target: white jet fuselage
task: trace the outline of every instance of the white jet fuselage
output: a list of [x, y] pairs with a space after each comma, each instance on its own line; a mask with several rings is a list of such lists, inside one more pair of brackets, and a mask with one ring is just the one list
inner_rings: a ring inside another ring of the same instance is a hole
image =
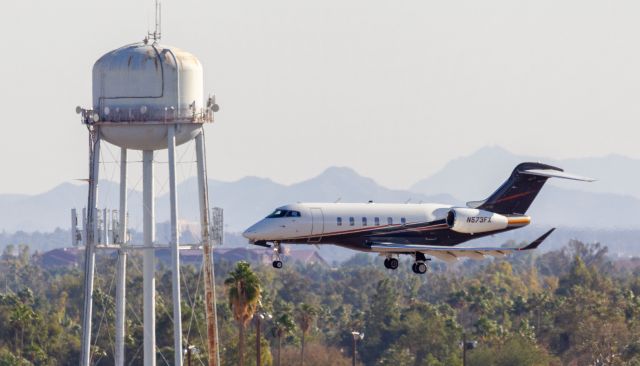
[[299, 212], [300, 216], [287, 216], [279, 217], [272, 215], [260, 221], [246, 230], [244, 236], [251, 240], [283, 241], [298, 240], [304, 242], [310, 238], [319, 236], [328, 237], [373, 230], [378, 228], [399, 227], [408, 224], [433, 221], [446, 218], [447, 214], [452, 206], [439, 204], [391, 204], [369, 203], [299, 203], [279, 207], [276, 211], [280, 210], [284, 212]]
[[[243, 235], [253, 242], [264, 241], [287, 243], [322, 243], [342, 245], [363, 249], [367, 241], [391, 239], [395, 242], [447, 245], [460, 243], [461, 235], [466, 236], [476, 234], [499, 231], [528, 224], [530, 220], [526, 215], [510, 218], [490, 212], [469, 208], [457, 208], [451, 205], [439, 204], [329, 203], [299, 203], [279, 207], [273, 213], [246, 230]], [[442, 238], [439, 234], [444, 230], [452, 230], [455, 234]]]

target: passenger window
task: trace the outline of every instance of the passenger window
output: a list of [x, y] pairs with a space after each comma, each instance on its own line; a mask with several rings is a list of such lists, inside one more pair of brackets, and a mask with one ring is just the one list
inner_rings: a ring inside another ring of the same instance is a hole
[[337, 226], [342, 226], [342, 219], [341, 217], [337, 217]]
[[393, 219], [390, 217], [387, 218], [388, 225], [392, 225], [393, 223]]
[[380, 226], [380, 219], [379, 217], [375, 217], [374, 220], [374, 225], [376, 226]]
[[367, 219], [366, 217], [362, 217], [362, 226], [367, 226]]
[[354, 217], [350, 217], [349, 220], [350, 226], [354, 226], [355, 225], [355, 221]]
[[402, 217], [401, 220], [401, 224], [404, 225], [406, 224], [406, 218]]

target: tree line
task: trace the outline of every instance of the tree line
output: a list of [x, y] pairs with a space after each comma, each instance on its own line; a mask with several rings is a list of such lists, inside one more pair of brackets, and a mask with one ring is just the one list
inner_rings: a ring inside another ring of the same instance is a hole
[[[422, 276], [411, 273], [408, 261], [395, 271], [383, 269], [381, 257], [358, 254], [343, 263], [330, 266], [287, 263], [281, 271], [263, 264], [216, 262], [216, 292], [221, 361], [223, 365], [256, 365], [260, 347], [260, 365], [351, 365], [355, 345], [357, 365], [462, 366], [462, 338], [473, 341], [474, 348], [467, 350], [466, 365], [640, 365], [640, 259], [611, 259], [605, 246], [573, 241], [560, 250], [543, 253], [520, 253], [504, 259], [461, 262], [451, 265], [433, 261], [430, 272]], [[7, 247], [0, 258], [0, 365], [70, 365], [79, 363], [82, 302], [82, 268], [64, 267], [46, 269], [25, 245]], [[92, 358], [95, 365], [113, 365], [115, 256], [100, 256], [97, 261]], [[206, 329], [200, 267], [182, 266], [184, 343], [193, 366], [205, 363]], [[126, 358], [134, 365], [142, 363], [142, 292], [141, 259], [133, 254], [128, 263], [128, 278]], [[158, 363], [172, 360], [171, 273], [161, 264], [157, 272], [157, 327]], [[365, 336], [356, 338], [352, 331]], [[257, 339], [257, 325], [262, 331]]]

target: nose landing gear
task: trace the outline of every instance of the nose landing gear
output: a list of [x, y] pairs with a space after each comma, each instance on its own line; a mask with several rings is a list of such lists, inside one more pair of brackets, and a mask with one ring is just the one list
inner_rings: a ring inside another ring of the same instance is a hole
[[274, 256], [275, 258], [272, 263], [272, 266], [277, 269], [281, 269], [283, 267], [283, 263], [281, 259], [282, 249], [280, 242], [275, 241], [273, 246]]

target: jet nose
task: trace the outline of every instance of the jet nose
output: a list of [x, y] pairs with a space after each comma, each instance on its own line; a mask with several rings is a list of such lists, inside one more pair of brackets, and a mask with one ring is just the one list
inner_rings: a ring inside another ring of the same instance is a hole
[[248, 239], [251, 241], [253, 241], [257, 239], [259, 234], [257, 228], [257, 226], [259, 225], [255, 224], [244, 231], [242, 235], [247, 239]]
[[244, 231], [242, 235], [247, 239], [251, 240], [255, 238], [255, 233], [252, 231], [248, 229]]

